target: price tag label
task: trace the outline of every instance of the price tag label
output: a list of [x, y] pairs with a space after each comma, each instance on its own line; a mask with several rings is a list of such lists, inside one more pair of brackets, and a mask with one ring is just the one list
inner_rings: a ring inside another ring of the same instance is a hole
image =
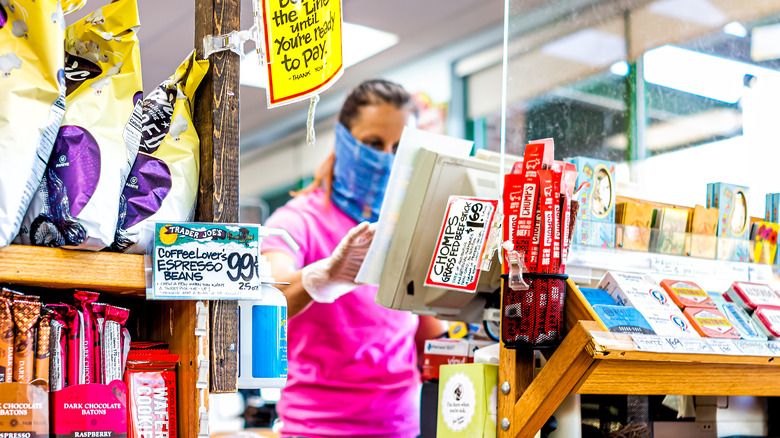
[[448, 201], [447, 209], [425, 282], [426, 286], [460, 290], [470, 292], [475, 292], [477, 287], [481, 259], [485, 249], [494, 214], [498, 204], [498, 200], [451, 196]]
[[682, 346], [682, 351], [686, 353], [701, 354], [712, 354], [715, 352], [704, 339], [686, 338], [681, 338], [680, 342]]
[[729, 340], [725, 339], [707, 338], [707, 342], [713, 349], [716, 354], [735, 355], [741, 355], [743, 354], [736, 342]]
[[780, 342], [770, 341], [766, 341], [766, 345], [771, 352], [772, 352], [772, 356], [780, 356]]
[[258, 264], [260, 253], [259, 226], [200, 223], [157, 223], [155, 230], [155, 242], [151, 258], [152, 264], [152, 281], [151, 288], [147, 284], [147, 298], [152, 299], [179, 300], [220, 300], [259, 299], [261, 282], [258, 273]]
[[765, 356], [770, 357], [776, 355], [769, 347], [766, 342], [758, 341], [749, 341], [743, 340], [741, 341], [737, 341], [740, 349], [744, 355], [749, 356]]
[[669, 353], [676, 351], [664, 338], [653, 335], [645, 335], [635, 334], [631, 336], [634, 342], [634, 346], [637, 350], [650, 352]]
[[690, 262], [683, 260], [679, 257], [675, 258], [671, 257], [653, 256], [651, 259], [651, 267], [653, 271], [660, 273], [681, 276], [692, 276], [694, 273], [694, 267]]

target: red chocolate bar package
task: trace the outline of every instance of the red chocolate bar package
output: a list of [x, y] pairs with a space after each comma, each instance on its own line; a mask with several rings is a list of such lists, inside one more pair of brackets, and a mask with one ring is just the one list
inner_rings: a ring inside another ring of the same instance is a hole
[[15, 345], [14, 358], [13, 381], [23, 383], [28, 383], [32, 381], [33, 377], [35, 353], [35, 326], [38, 321], [40, 315], [41, 303], [39, 302], [16, 299], [12, 304], [12, 311], [15, 328], [14, 329], [14, 347]]
[[[82, 343], [84, 365], [83, 366], [83, 383], [96, 383], [96, 362], [94, 349], [95, 341], [95, 320], [91, 305], [96, 302], [99, 297], [99, 293], [79, 290], [74, 293], [75, 307], [81, 313], [83, 320], [83, 328], [81, 341]], [[81, 376], [78, 380], [82, 381]]]
[[94, 361], [96, 372], [96, 383], [105, 383], [104, 378], [103, 349], [103, 331], [105, 316], [105, 310], [106, 304], [97, 302], [92, 304], [92, 313], [93, 311], [95, 329], [94, 334], [94, 345], [93, 343], [95, 361]]
[[176, 380], [176, 366], [178, 359], [178, 355], [143, 351], [131, 351], [128, 357], [127, 370], [124, 377], [128, 390], [129, 405], [128, 412], [128, 438], [143, 438], [167, 433], [168, 437], [177, 437]]
[[82, 312], [71, 306], [67, 306], [64, 314], [67, 330], [67, 343], [66, 378], [67, 386], [82, 384], [86, 383], [85, 378], [85, 353], [83, 338], [84, 340], [84, 318]]
[[103, 343], [102, 348], [103, 356], [102, 360], [103, 368], [103, 382], [109, 382], [122, 378], [123, 364], [123, 354], [122, 327], [127, 320], [129, 313], [128, 309], [106, 305], [103, 332]]

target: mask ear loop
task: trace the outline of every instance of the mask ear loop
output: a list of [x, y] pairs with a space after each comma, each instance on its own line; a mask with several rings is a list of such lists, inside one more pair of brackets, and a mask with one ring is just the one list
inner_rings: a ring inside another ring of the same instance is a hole
[[320, 99], [319, 94], [313, 96], [310, 100], [310, 104], [308, 114], [306, 128], [307, 126], [307, 132], [306, 141], [309, 146], [314, 146], [316, 140], [314, 126], [314, 121], [316, 105]]

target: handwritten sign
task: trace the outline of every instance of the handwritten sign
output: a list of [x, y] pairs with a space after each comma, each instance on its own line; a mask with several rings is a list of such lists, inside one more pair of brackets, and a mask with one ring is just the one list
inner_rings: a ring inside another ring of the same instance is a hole
[[151, 259], [153, 276], [151, 288], [147, 287], [147, 299], [188, 300], [218, 299], [222, 300], [243, 299], [260, 299], [260, 281], [258, 265], [260, 251], [259, 226], [197, 223], [156, 223], [155, 243]]
[[268, 77], [268, 108], [274, 107], [306, 99], [328, 88], [339, 78], [343, 71], [342, 42], [342, 23], [341, 0], [262, 0], [266, 65]]
[[490, 227], [498, 204], [498, 200], [450, 196], [444, 219], [425, 282], [426, 286], [460, 290], [470, 292], [476, 292], [480, 262], [485, 250]]

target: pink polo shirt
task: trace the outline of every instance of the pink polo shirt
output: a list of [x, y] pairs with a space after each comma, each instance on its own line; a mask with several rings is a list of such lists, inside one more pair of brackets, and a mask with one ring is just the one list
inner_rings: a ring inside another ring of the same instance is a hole
[[[387, 309], [375, 303], [376, 286], [361, 286], [330, 304], [312, 303], [303, 312], [288, 320], [288, 380], [276, 409], [284, 423], [282, 436], [329, 437], [416, 437], [419, 433], [420, 378], [416, 363], [414, 337], [418, 324], [418, 317], [411, 313]], [[261, 243], [262, 251], [281, 251], [291, 255], [299, 268], [330, 255], [340, 241], [356, 223], [331, 202], [325, 207], [325, 191], [318, 190], [296, 197], [274, 213], [264, 225], [287, 230], [302, 249], [296, 254], [278, 238], [267, 238]]]

